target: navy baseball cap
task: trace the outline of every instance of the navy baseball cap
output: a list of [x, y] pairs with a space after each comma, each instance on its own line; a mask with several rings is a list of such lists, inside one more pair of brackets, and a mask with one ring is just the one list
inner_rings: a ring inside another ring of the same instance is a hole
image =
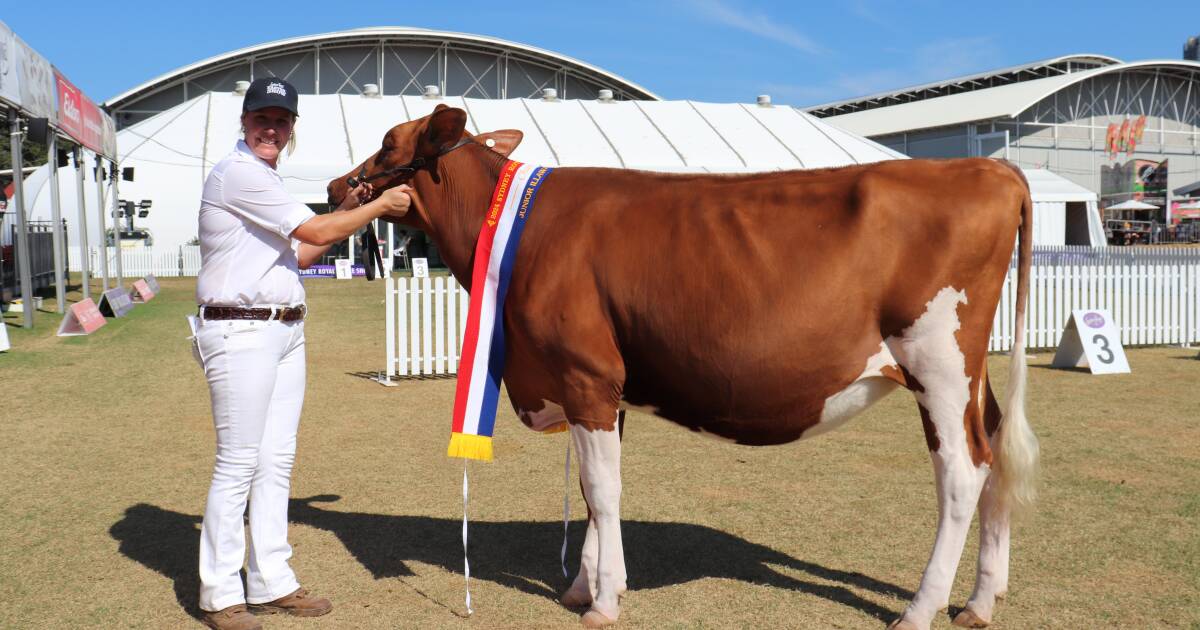
[[269, 107], [279, 107], [289, 111], [298, 116], [298, 95], [296, 89], [284, 79], [273, 77], [255, 79], [246, 90], [243, 102], [243, 112], [255, 111]]

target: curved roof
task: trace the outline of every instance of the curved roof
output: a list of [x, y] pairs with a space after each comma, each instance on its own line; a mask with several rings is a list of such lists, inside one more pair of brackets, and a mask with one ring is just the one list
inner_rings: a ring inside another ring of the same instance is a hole
[[631, 98], [659, 100], [658, 96], [636, 83], [585, 62], [554, 52], [523, 44], [486, 36], [411, 27], [368, 27], [341, 31], [288, 38], [235, 50], [187, 65], [162, 75], [108, 99], [102, 104], [109, 110], [117, 109], [128, 103], [186, 79], [238, 64], [257, 57], [274, 56], [309, 49], [315, 46], [344, 46], [358, 44], [377, 44], [384, 41], [393, 45], [407, 43], [439, 46], [447, 44], [460, 48], [495, 54], [506, 54], [517, 58], [563, 69], [567, 72], [599, 83], [615, 87]]
[[1121, 64], [1120, 59], [1098, 54], [1072, 54], [989, 71], [833, 102], [805, 108], [810, 113], [819, 117], [828, 117], [944, 96], [951, 94], [987, 89], [994, 87], [1088, 70], [1100, 67]]
[[[516, 160], [550, 166], [600, 166], [682, 172], [740, 172], [829, 167], [904, 158], [901, 154], [879, 144], [851, 135], [793, 107], [684, 101], [552, 99], [426, 98], [414, 95], [371, 96], [343, 94], [300, 95], [299, 137], [294, 151], [283, 158], [278, 169], [290, 194], [304, 203], [324, 204], [328, 180], [347, 172], [376, 150], [384, 133], [395, 124], [427, 115], [440, 103], [461, 108], [468, 113], [467, 129], [472, 133], [509, 128], [524, 131], [524, 140], [511, 156]], [[149, 217], [137, 219], [137, 225], [152, 230], [156, 246], [175, 247], [195, 237], [197, 204], [207, 172], [232, 149], [239, 134], [240, 95], [212, 90], [117, 132], [122, 167], [135, 167], [136, 180], [121, 183], [120, 193], [126, 199], [154, 201]], [[36, 217], [49, 214], [49, 199], [31, 184], [26, 190]], [[75, 195], [61, 196], [64, 216], [73, 216]], [[88, 228], [99, 238], [98, 227], [89, 222]], [[94, 194], [94, 186], [85, 186], [84, 195]]]
[[1160, 73], [1177, 74], [1186, 80], [1200, 81], [1200, 62], [1181, 60], [1148, 60], [1099, 67], [1093, 69], [995, 87], [833, 116], [824, 119], [854, 133], [870, 137], [893, 133], [1000, 118], [1014, 118], [1040, 101], [1067, 87], [1101, 75], [1140, 70], [1150, 68]]

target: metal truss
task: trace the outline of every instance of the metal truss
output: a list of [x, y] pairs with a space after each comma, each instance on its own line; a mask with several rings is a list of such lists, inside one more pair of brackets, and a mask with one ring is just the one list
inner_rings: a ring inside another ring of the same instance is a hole
[[120, 128], [210, 91], [232, 91], [237, 81], [275, 75], [291, 81], [304, 94], [363, 94], [368, 84], [375, 84], [380, 95], [421, 95], [429, 85], [436, 85], [441, 95], [477, 98], [519, 98], [540, 97], [545, 88], [555, 88], [558, 98], [595, 98], [600, 89], [610, 89], [616, 99], [655, 98], [652, 94], [587, 67], [532, 49], [481, 42], [427, 36], [390, 39], [386, 37], [356, 38], [350, 33], [341, 39], [302, 42], [276, 48], [260, 49], [244, 56], [229, 55], [211, 64], [204, 64], [130, 94], [110, 106]]

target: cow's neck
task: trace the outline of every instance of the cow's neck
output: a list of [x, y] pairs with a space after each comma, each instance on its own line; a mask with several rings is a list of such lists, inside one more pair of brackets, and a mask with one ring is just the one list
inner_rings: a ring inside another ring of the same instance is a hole
[[441, 257], [459, 282], [469, 291], [474, 250], [497, 181], [505, 161], [504, 157], [480, 147], [469, 146], [440, 158], [437, 168], [438, 181], [428, 172], [420, 172], [413, 181], [423, 208], [418, 208], [418, 228], [427, 232], [438, 246]]

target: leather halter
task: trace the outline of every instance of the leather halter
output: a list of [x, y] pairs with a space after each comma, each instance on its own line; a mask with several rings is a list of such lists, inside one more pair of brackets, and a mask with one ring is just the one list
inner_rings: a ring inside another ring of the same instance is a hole
[[[423, 157], [419, 157], [404, 165], [390, 168], [368, 176], [366, 172], [366, 163], [363, 164], [358, 175], [347, 177], [346, 184], [352, 189], [360, 184], [384, 177], [392, 176], [406, 171], [412, 173], [425, 166], [427, 159]], [[471, 137], [462, 139], [454, 145], [440, 152], [431, 159], [436, 159], [473, 141]]]

